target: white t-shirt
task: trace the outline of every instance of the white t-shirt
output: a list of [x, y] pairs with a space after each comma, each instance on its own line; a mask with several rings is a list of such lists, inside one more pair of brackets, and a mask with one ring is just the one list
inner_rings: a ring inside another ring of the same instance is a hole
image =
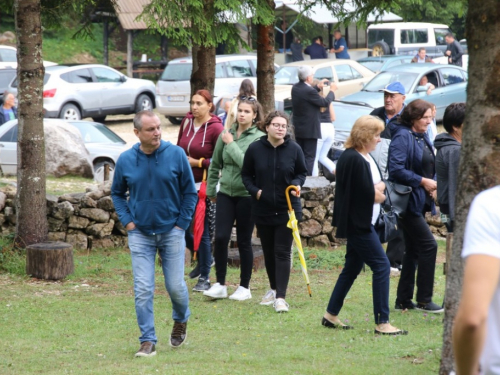
[[[462, 257], [466, 259], [469, 255], [478, 254], [486, 255], [500, 259], [500, 185], [482, 192], [473, 200], [468, 216], [465, 230]], [[480, 361], [483, 375], [487, 375], [500, 374], [500, 279], [489, 308], [487, 323], [486, 339]]]
[[[379, 170], [375, 161], [371, 155], [366, 156], [360, 153], [360, 154], [365, 160], [369, 162], [372, 176], [373, 183], [374, 185], [380, 182], [381, 180], [381, 176]], [[380, 209], [381, 207], [380, 203], [374, 203], [373, 210], [372, 219], [371, 221], [373, 226], [375, 224], [378, 217], [380, 213]]]

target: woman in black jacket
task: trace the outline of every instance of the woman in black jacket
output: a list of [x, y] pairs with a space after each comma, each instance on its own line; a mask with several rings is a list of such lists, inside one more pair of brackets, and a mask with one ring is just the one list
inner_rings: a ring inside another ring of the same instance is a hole
[[[417, 99], [408, 104], [404, 109], [400, 117], [400, 126], [395, 129], [389, 149], [388, 165], [389, 175], [389, 180], [404, 185], [411, 186], [412, 190], [405, 215], [397, 221], [404, 234], [405, 244], [405, 250], [395, 306], [396, 310], [416, 309], [432, 313], [442, 313], [444, 309], [432, 301], [437, 250], [437, 243], [425, 219], [425, 212], [434, 210], [434, 199], [436, 194], [437, 184], [435, 180], [435, 157], [432, 146], [426, 130], [432, 121], [432, 104], [421, 99]], [[417, 303], [413, 302], [417, 263], [418, 269], [416, 280], [417, 289], [416, 298]]]
[[[261, 305], [273, 305], [276, 312], [287, 312], [289, 307], [285, 300], [286, 292], [290, 274], [291, 248], [293, 239], [291, 229], [287, 228], [288, 216], [288, 209], [285, 193], [286, 188], [290, 185], [294, 185], [300, 188], [305, 181], [307, 173], [303, 152], [299, 146], [287, 136], [288, 118], [283, 112], [273, 111], [266, 118], [260, 128], [268, 134], [250, 145], [245, 155], [241, 174], [244, 185], [253, 198], [252, 212], [260, 237], [265, 259], [265, 263], [271, 288], [262, 299]], [[291, 200], [296, 215], [301, 216], [301, 207], [300, 200], [293, 190]]]
[[345, 145], [346, 149], [338, 160], [336, 172], [336, 184], [334, 204], [333, 226], [337, 227], [336, 238], [347, 238], [345, 264], [332, 293], [326, 312], [322, 320], [322, 325], [329, 328], [337, 328], [348, 329], [353, 328], [342, 323], [338, 317], [346, 296], [365, 263], [372, 269], [372, 290], [374, 315], [376, 327], [374, 333], [388, 335], [408, 334], [389, 323], [389, 288], [390, 264], [373, 226], [380, 214], [380, 205], [385, 199], [384, 191], [385, 187], [380, 171], [375, 161], [369, 154], [381, 140], [380, 134], [384, 128], [384, 123], [377, 117], [367, 115], [359, 118], [355, 123]]

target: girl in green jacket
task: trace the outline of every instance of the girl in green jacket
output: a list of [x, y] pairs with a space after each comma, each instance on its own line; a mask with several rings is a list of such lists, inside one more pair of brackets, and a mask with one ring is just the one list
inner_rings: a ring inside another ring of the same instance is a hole
[[[207, 195], [216, 205], [216, 222], [214, 256], [217, 282], [203, 294], [214, 299], [228, 297], [225, 281], [227, 271], [228, 247], [233, 225], [236, 219], [237, 240], [240, 257], [240, 284], [237, 289], [229, 298], [235, 300], [245, 300], [251, 298], [249, 283], [251, 278], [253, 263], [253, 255], [251, 240], [254, 224], [251, 214], [252, 199], [243, 184], [241, 176], [241, 170], [245, 153], [250, 144], [266, 134], [257, 127], [263, 119], [262, 106], [252, 97], [245, 100], [240, 100], [237, 113], [237, 120], [230, 129], [222, 132], [217, 141], [208, 173], [207, 186]], [[219, 182], [220, 186], [218, 193], [216, 187]]]

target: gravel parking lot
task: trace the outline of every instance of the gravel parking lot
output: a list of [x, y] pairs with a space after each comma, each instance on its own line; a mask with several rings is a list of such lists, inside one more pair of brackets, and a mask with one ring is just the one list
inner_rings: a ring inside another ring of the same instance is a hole
[[[138, 140], [133, 131], [133, 122], [134, 115], [115, 115], [106, 117], [105, 125], [116, 133], [126, 141], [128, 146], [132, 147]], [[165, 116], [157, 114], [161, 121], [162, 135], [162, 139], [170, 141], [174, 144], [177, 144], [177, 138], [179, 130], [179, 125], [172, 125], [169, 120], [165, 118]], [[91, 120], [89, 117], [84, 120]]]

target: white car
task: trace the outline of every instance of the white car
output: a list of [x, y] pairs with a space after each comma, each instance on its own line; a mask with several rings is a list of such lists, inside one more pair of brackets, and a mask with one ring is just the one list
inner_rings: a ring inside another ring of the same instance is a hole
[[[180, 123], [180, 121], [190, 109], [190, 94], [191, 90], [190, 83], [190, 79], [192, 71], [192, 57], [186, 57], [184, 58], [179, 58], [169, 61], [165, 69], [156, 85], [156, 106], [159, 113], [164, 115], [174, 124]], [[232, 97], [237, 94], [242, 81], [247, 78], [251, 80], [256, 90], [256, 76], [257, 58], [255, 54], [247, 54], [245, 55], [218, 55], [216, 58], [214, 96], [214, 103], [222, 96]], [[280, 67], [275, 65], [276, 70]]]
[[[17, 69], [17, 49], [13, 47], [4, 45], [0, 45], [0, 68], [6, 68]], [[42, 64], [46, 67], [50, 66], [57, 65], [56, 63], [44, 60]]]
[[[127, 149], [126, 142], [115, 133], [102, 124], [88, 121], [67, 121], [56, 119], [44, 119], [44, 123], [52, 122], [67, 127], [74, 126], [80, 133], [90, 156], [90, 160], [94, 169], [95, 180], [102, 181], [103, 177], [105, 164], [109, 164], [110, 172], [113, 172], [117, 159], [122, 152]], [[3, 173], [8, 174], [17, 174], [17, 149], [18, 119], [6, 122], [0, 126], [0, 163]]]
[[[155, 104], [154, 83], [150, 80], [130, 78], [107, 66], [98, 64], [86, 64], [82, 65], [68, 66], [60, 65], [47, 67], [45, 71], [43, 91], [43, 102], [45, 117], [72, 120], [79, 120], [85, 117], [91, 117], [98, 122], [103, 122], [107, 115], [136, 113], [142, 110], [152, 110]], [[17, 79], [13, 79], [7, 91], [17, 94]]]
[[306, 65], [312, 67], [314, 72], [314, 78], [320, 80], [327, 79], [328, 81], [337, 83], [338, 89], [335, 93], [336, 98], [355, 93], [361, 90], [365, 84], [375, 76], [374, 72], [353, 60], [343, 59], [314, 59], [289, 63], [281, 66], [279, 71], [275, 75], [275, 100], [282, 101], [291, 97], [291, 90], [293, 85], [298, 82], [298, 77], [297, 73], [300, 66]]

